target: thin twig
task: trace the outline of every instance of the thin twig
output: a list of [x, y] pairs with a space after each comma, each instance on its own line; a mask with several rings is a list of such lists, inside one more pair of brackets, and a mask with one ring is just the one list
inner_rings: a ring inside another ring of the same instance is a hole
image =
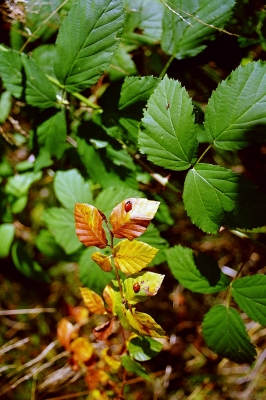
[[54, 308], [37, 308], [33, 309], [28, 309], [10, 310], [1, 310], [0, 312], [0, 316], [13, 315], [26, 314], [30, 314], [47, 313], [52, 313], [56, 312], [56, 309]]

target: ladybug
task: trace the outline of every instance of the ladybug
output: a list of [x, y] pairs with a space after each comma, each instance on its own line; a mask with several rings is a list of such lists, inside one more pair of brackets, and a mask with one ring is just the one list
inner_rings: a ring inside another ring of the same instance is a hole
[[127, 201], [125, 204], [124, 208], [126, 212], [128, 212], [132, 210], [132, 202], [131, 201]]
[[136, 294], [137, 293], [140, 291], [140, 284], [136, 282], [135, 284], [134, 282], [133, 289]]

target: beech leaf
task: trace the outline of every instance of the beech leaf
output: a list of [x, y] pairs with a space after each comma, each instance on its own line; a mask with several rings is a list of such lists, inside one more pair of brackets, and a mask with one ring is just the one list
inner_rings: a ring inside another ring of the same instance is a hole
[[105, 232], [102, 226], [102, 217], [98, 209], [91, 205], [83, 203], [76, 203], [75, 208], [76, 233], [80, 241], [87, 246], [95, 246], [101, 248], [106, 247], [107, 243]]
[[124, 309], [125, 316], [130, 325], [138, 332], [144, 335], [150, 336], [153, 337], [161, 337], [159, 338], [167, 337], [164, 331], [160, 325], [156, 323], [154, 319], [149, 315], [148, 314], [139, 312], [134, 308], [126, 310], [125, 306]]
[[164, 278], [164, 275], [159, 274], [148, 271], [149, 272], [143, 272], [132, 275], [124, 280], [123, 284], [124, 290], [124, 296], [128, 303], [133, 305], [139, 302], [142, 302], [146, 300], [150, 297], [156, 295], [159, 289]]
[[96, 252], [92, 254], [91, 257], [100, 267], [103, 271], [108, 272], [112, 271], [112, 266], [111, 261], [109, 257], [105, 255], [100, 253], [101, 252]]
[[118, 243], [114, 248], [114, 260], [122, 272], [131, 274], [139, 271], [146, 267], [150, 263], [159, 249], [157, 249], [143, 242], [139, 241], [134, 241], [130, 242], [130, 241], [126, 239]]
[[72, 342], [70, 346], [70, 350], [74, 353], [73, 358], [77, 361], [85, 362], [89, 360], [92, 357], [93, 353], [93, 347], [91, 343], [85, 338], [82, 337], [78, 337]]
[[77, 330], [72, 323], [65, 318], [62, 318], [59, 323], [57, 329], [57, 337], [61, 345], [65, 347], [66, 350], [69, 350], [71, 341], [72, 340], [77, 337]]
[[107, 313], [105, 309], [103, 300], [99, 295], [88, 288], [82, 287], [81, 286], [80, 290], [83, 300], [86, 306], [92, 314], [105, 314]]
[[147, 228], [154, 216], [159, 206], [160, 202], [147, 200], [146, 198], [128, 198], [117, 205], [113, 210], [110, 217], [110, 223], [112, 224], [113, 228], [112, 232], [116, 238], [126, 238], [131, 240], [139, 236], [145, 232]]

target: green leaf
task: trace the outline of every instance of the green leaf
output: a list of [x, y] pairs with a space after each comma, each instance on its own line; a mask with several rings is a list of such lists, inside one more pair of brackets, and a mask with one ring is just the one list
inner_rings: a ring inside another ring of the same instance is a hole
[[232, 294], [239, 307], [251, 318], [262, 325], [266, 325], [266, 276], [264, 275], [258, 274], [254, 276], [249, 276], [235, 280], [232, 285]]
[[56, 44], [55, 73], [60, 82], [69, 92], [81, 91], [95, 84], [108, 66], [119, 45], [118, 37], [121, 31], [124, 17], [123, 12], [123, 4], [121, 0], [79, 0], [75, 6], [70, 11], [68, 15], [64, 20], [59, 31]]
[[131, 57], [132, 56], [128, 53], [124, 47], [119, 47], [116, 52], [109, 66], [106, 70], [107, 75], [108, 74], [111, 81], [118, 80], [123, 78], [128, 75], [136, 75], [137, 73], [137, 69], [135, 64]]
[[39, 281], [49, 282], [50, 280], [48, 274], [43, 271], [41, 267], [37, 262], [33, 260], [25, 249], [25, 246], [22, 242], [18, 241], [13, 244], [12, 249], [12, 258], [15, 265], [18, 270], [24, 275], [29, 278], [34, 280]]
[[166, 250], [167, 260], [171, 271], [174, 277], [186, 288], [194, 292], [201, 293], [214, 293], [225, 289], [229, 286], [230, 282], [229, 278], [222, 272], [218, 266], [217, 262], [213, 259], [203, 254], [196, 256], [194, 255], [192, 250], [179, 245]]
[[222, 167], [208, 164], [197, 164], [188, 174], [185, 181], [183, 197], [186, 210], [193, 223], [206, 232], [211, 233], [216, 233], [222, 225], [227, 225], [234, 227], [250, 229], [256, 227], [266, 225], [266, 211], [264, 206], [266, 201], [266, 195], [258, 190], [256, 186], [254, 185], [244, 177]]
[[12, 100], [11, 93], [7, 91], [6, 91], [2, 93], [0, 99], [0, 123], [4, 123], [9, 115], [11, 108], [12, 104]]
[[75, 203], [87, 203], [91, 204], [93, 200], [92, 195], [89, 184], [84, 179], [76, 169], [72, 169], [67, 171], [57, 171], [55, 175], [54, 182], [54, 190], [57, 198], [64, 207], [68, 208], [74, 212]]
[[[92, 260], [91, 255], [95, 252], [95, 248], [93, 246], [92, 248], [88, 248], [83, 252], [79, 261], [79, 277], [82, 284], [83, 285], [94, 291], [100, 295], [102, 295], [103, 290], [110, 281], [115, 278], [115, 272], [113, 271], [109, 272], [105, 272], [99, 268], [99, 266]], [[104, 253], [104, 251], [101, 252]]]
[[1, 225], [0, 226], [0, 244], [1, 242], [0, 251], [0, 258], [3, 258], [8, 256], [15, 234], [15, 226], [12, 224], [6, 223]]
[[165, 7], [163, 22], [163, 30], [161, 46], [165, 53], [173, 56], [178, 59], [182, 59], [186, 57], [192, 57], [203, 51], [206, 46], [204, 43], [207, 39], [213, 39], [214, 34], [217, 32], [214, 28], [222, 28], [229, 19], [231, 15], [232, 9], [235, 3], [234, 0], [203, 0], [197, 1], [177, 0], [173, 0], [168, 3], [170, 7]]
[[222, 305], [215, 305], [205, 316], [202, 329], [203, 331], [203, 335], [207, 345], [216, 353], [233, 361], [239, 363], [252, 363], [256, 355], [255, 346], [250, 341], [250, 339], [246, 331], [245, 326], [241, 318], [235, 309], [226, 307]]
[[82, 245], [79, 241], [77, 236], [75, 232], [75, 223], [73, 210], [54, 207], [47, 209], [44, 213], [43, 218], [52, 234], [53, 234], [57, 243], [65, 250], [66, 254], [71, 254], [78, 250]]
[[56, 243], [55, 238], [50, 231], [43, 229], [41, 229], [36, 239], [36, 246], [40, 252], [42, 252], [45, 256], [53, 258], [60, 260], [62, 260], [65, 255], [65, 254], [62, 248]]
[[144, 110], [144, 117], [142, 120], [144, 130], [139, 133], [139, 141], [140, 151], [147, 154], [149, 160], [160, 166], [177, 171], [188, 169], [196, 160], [196, 155], [198, 144], [195, 129], [192, 103], [186, 91], [179, 82], [169, 78], [166, 76], [157, 86], [149, 100], [147, 110]]
[[16, 52], [6, 48], [1, 45], [0, 48], [0, 74], [4, 84], [5, 88], [15, 97], [20, 98], [23, 90], [22, 83], [22, 75], [21, 71], [22, 67], [22, 63], [20, 54]]
[[[141, 43], [155, 43], [159, 41], [161, 37], [162, 31], [162, 22], [161, 24], [164, 9], [163, 4], [158, 0], [125, 0], [126, 11], [126, 15], [125, 28], [123, 32], [123, 39], [130, 41], [135, 44], [137, 40]], [[135, 33], [140, 30], [142, 33]]]
[[35, 62], [46, 74], [55, 78], [56, 78], [54, 70], [54, 61], [56, 50], [55, 45], [53, 44], [46, 44], [44, 45], [40, 45], [33, 50], [32, 53], [32, 58], [33, 58]]
[[27, 103], [33, 106], [43, 109], [57, 106], [57, 101], [56, 94], [54, 88], [40, 67], [36, 64], [34, 60], [24, 55], [22, 59], [26, 74], [26, 99]]
[[266, 142], [266, 136], [265, 130], [266, 124], [265, 106], [266, 98], [266, 64], [259, 62], [251, 62], [244, 66], [240, 66], [236, 71], [232, 72], [228, 78], [219, 85], [217, 89], [213, 92], [206, 108], [205, 121], [205, 128], [208, 138], [216, 147], [227, 150], [240, 149], [246, 147], [255, 142]]
[[161, 80], [152, 76], [146, 76], [144, 77], [126, 77], [122, 87], [121, 92], [119, 103], [119, 109], [121, 110], [127, 107], [132, 105], [137, 102], [141, 101], [146, 103], [156, 87]]
[[132, 338], [129, 342], [128, 347], [129, 355], [133, 358], [138, 361], [145, 361], [150, 359], [157, 355], [162, 349], [163, 345], [162, 343], [150, 337], [146, 336], [142, 336], [142, 337], [137, 336]]
[[122, 366], [128, 371], [136, 374], [147, 380], [150, 380], [150, 376], [146, 371], [144, 367], [134, 360], [129, 356], [125, 355], [124, 354], [121, 358]]
[[63, 109], [56, 113], [37, 127], [37, 134], [38, 142], [39, 146], [46, 150], [51, 156], [56, 156], [59, 160], [64, 152], [66, 144], [67, 132], [67, 128], [65, 114], [65, 110]]
[[27, 172], [22, 174], [9, 177], [5, 188], [5, 192], [12, 195], [16, 197], [20, 197], [23, 195], [27, 194], [29, 189], [32, 184], [33, 183], [37, 181], [41, 178], [42, 174], [41, 172], [33, 173], [35, 172]]

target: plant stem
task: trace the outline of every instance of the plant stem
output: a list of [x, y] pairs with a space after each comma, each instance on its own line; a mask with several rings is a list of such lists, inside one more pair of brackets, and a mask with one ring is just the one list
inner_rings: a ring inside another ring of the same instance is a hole
[[173, 54], [168, 60], [166, 64], [161, 72], [159, 76], [159, 78], [163, 78], [169, 67], [173, 60], [174, 60], [175, 56]]
[[212, 146], [213, 145], [209, 145], [202, 154], [196, 162], [195, 165], [197, 165], [201, 160], [204, 156], [209, 150]]

